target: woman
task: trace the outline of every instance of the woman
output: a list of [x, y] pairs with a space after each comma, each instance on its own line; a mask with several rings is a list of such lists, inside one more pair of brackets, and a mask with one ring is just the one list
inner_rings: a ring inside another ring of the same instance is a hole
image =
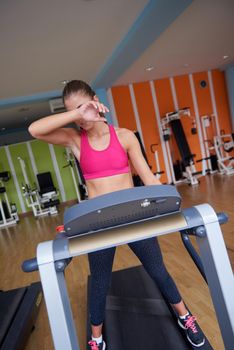
[[[145, 185], [160, 185], [159, 181], [151, 172], [143, 156], [137, 139], [132, 131], [121, 128], [116, 128], [107, 124], [104, 115], [109, 110], [99, 100], [89, 85], [79, 80], [73, 80], [66, 85], [63, 92], [63, 99], [67, 112], [46, 117], [32, 123], [29, 128], [30, 135], [49, 143], [62, 145], [70, 148], [79, 162], [86, 182], [89, 198], [116, 191], [133, 187], [132, 175], [129, 165], [129, 160]], [[153, 238], [129, 244], [129, 246], [142, 263], [146, 270], [158, 286], [164, 296], [173, 307], [179, 315], [178, 322], [180, 326], [186, 330], [188, 339], [193, 345], [198, 347], [204, 344], [205, 340], [204, 335], [197, 324], [194, 316], [187, 310], [174, 282], [165, 268], [157, 239]], [[88, 254], [91, 277], [91, 290], [89, 304], [92, 335], [89, 345], [91, 350], [104, 350], [106, 345], [102, 337], [102, 328], [104, 317], [106, 296], [110, 282], [113, 261], [115, 252], [115, 247]], [[80, 127], [80, 131], [74, 128], [64, 128], [67, 124], [74, 123]]]

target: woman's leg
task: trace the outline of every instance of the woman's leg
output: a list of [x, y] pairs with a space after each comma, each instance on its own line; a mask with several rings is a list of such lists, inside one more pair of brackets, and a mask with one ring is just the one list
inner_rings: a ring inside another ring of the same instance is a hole
[[179, 316], [178, 321], [179, 325], [186, 331], [187, 338], [193, 345], [198, 347], [202, 346], [205, 342], [205, 338], [203, 333], [196, 321], [196, 317], [193, 316], [187, 309], [173, 280], [166, 269], [163, 260], [159, 244], [157, 239], [153, 238], [129, 244], [130, 247], [137, 256], [142, 263], [144, 267], [149, 274], [152, 278], [157, 284], [161, 292], [169, 303], [170, 303], [177, 312]]
[[157, 284], [161, 292], [169, 303], [173, 305], [173, 306], [180, 316], [186, 315], [187, 310], [183, 302], [180, 294], [173, 280], [169, 274], [164, 264], [162, 255], [159, 244], [157, 238], [148, 239], [128, 244], [132, 250], [140, 260], [144, 267], [151, 277]]
[[113, 261], [115, 252], [115, 248], [111, 248], [109, 249], [103, 250], [91, 253], [88, 254], [89, 263], [91, 276], [91, 281], [89, 301], [90, 318], [92, 331], [92, 337], [96, 338], [100, 337], [102, 333], [102, 326], [104, 319], [105, 309], [106, 297], [110, 284], [112, 269]]

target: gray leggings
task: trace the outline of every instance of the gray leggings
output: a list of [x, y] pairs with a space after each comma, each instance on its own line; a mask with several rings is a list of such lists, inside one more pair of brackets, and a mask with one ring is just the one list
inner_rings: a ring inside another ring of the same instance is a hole
[[[91, 276], [91, 289], [89, 301], [90, 319], [92, 325], [96, 326], [102, 324], [104, 320], [106, 296], [110, 285], [113, 261], [116, 249], [115, 247], [95, 252], [88, 254]], [[154, 238], [152, 238], [128, 244], [131, 249], [136, 255], [148, 273], [155, 282], [163, 295], [170, 304], [175, 304], [181, 302], [181, 297], [177, 288], [173, 280], [166, 269], [163, 260], [158, 240]]]

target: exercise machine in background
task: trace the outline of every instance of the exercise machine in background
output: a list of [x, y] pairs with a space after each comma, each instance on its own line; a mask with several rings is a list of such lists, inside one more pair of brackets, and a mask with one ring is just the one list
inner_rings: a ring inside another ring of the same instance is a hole
[[32, 210], [35, 217], [46, 215], [53, 215], [58, 213], [57, 207], [60, 202], [58, 198], [59, 194], [57, 190], [54, 186], [52, 178], [50, 172], [41, 173], [37, 174], [37, 179], [38, 187], [35, 183], [33, 187], [30, 184], [28, 177], [24, 160], [22, 158], [18, 157], [23, 175], [24, 179], [24, 183], [22, 185], [22, 193], [25, 198], [27, 206]]
[[150, 147], [151, 151], [154, 155], [156, 166], [156, 172], [153, 174], [158, 178], [156, 179], [160, 179], [162, 174], [165, 172], [161, 170], [159, 159], [157, 147], [158, 146], [160, 145], [156, 144], [151, 144]]
[[[151, 151], [154, 155], [156, 164], [156, 172], [154, 172], [154, 174], [159, 180], [164, 171], [161, 171], [159, 159], [158, 154], [158, 150], [157, 152], [156, 146], [158, 146], [158, 144], [152, 144], [150, 147]], [[138, 131], [135, 131], [134, 133], [138, 140], [143, 156], [145, 159], [150, 169], [152, 169], [152, 166], [150, 165], [142, 142], [141, 137]], [[133, 175], [133, 180], [134, 186], [142, 186], [144, 185], [142, 181], [139, 176], [140, 175], [134, 174]]]
[[216, 153], [219, 172], [223, 175], [229, 175], [234, 174], [234, 157], [229, 154], [234, 150], [234, 134], [225, 134], [225, 131], [218, 136], [214, 136], [214, 148]]
[[24, 350], [28, 339], [35, 326], [35, 324], [42, 300], [42, 288], [40, 282], [35, 282], [28, 286], [6, 291], [0, 291], [0, 350]]
[[69, 167], [72, 177], [73, 182], [75, 189], [76, 195], [79, 203], [80, 202], [88, 198], [88, 193], [84, 178], [81, 169], [79, 165], [79, 163], [69, 148], [66, 148], [65, 157], [67, 164], [62, 168], [66, 168]]
[[[191, 116], [190, 109], [186, 107], [173, 112], [167, 113], [161, 120], [161, 125], [163, 136], [164, 141], [166, 144], [167, 155], [169, 162], [170, 169], [172, 177], [172, 183], [175, 184], [185, 181], [190, 185], [196, 185], [199, 183], [198, 176], [203, 173], [196, 170], [194, 159], [195, 155], [191, 153], [189, 145], [186, 138], [182, 123], [180, 119], [184, 116], [188, 117], [192, 119], [191, 134], [195, 135], [197, 132], [195, 120]], [[172, 156], [173, 150], [173, 146], [170, 146], [170, 141], [173, 135], [180, 154], [181, 160], [177, 160], [173, 162]]]
[[51, 174], [50, 172], [45, 172], [43, 173], [38, 173], [37, 175], [37, 179], [39, 187], [39, 191], [38, 191], [40, 198], [41, 207], [46, 211], [47, 210], [49, 215], [57, 214], [57, 207], [60, 202], [58, 198], [59, 194], [57, 190], [54, 185]]
[[16, 204], [14, 203], [10, 203], [8, 199], [6, 188], [4, 184], [4, 183], [9, 181], [11, 177], [9, 171], [5, 171], [0, 173], [0, 228], [5, 227], [16, 224], [19, 220], [19, 218], [17, 212]]
[[218, 171], [221, 175], [230, 175], [234, 173], [234, 157], [230, 154], [234, 149], [234, 134], [228, 134], [223, 130], [219, 130], [217, 126], [216, 116], [213, 114], [209, 115], [205, 115], [201, 117], [201, 122], [204, 142], [206, 157], [205, 159], [208, 163], [208, 169], [209, 173], [213, 173]]
[[202, 160], [206, 161], [207, 169], [207, 173], [210, 174], [217, 173], [218, 169], [217, 157], [214, 145], [214, 136], [219, 134], [217, 133], [219, 133], [217, 126], [216, 116], [214, 114], [210, 115], [207, 115], [201, 116], [202, 135], [203, 137], [204, 146], [205, 154], [205, 158], [203, 159], [197, 160], [197, 162], [204, 161]]
[[[181, 210], [181, 198], [175, 187], [168, 185], [145, 186], [116, 191], [114, 196], [110, 193], [82, 202], [66, 210], [64, 217], [64, 226], [59, 236], [54, 241], [42, 242], [37, 246], [37, 257], [24, 262], [22, 267], [25, 272], [39, 271], [45, 298], [54, 344], [56, 350], [80, 350], [66, 286], [64, 271], [72, 258], [84, 254], [174, 232], [179, 232], [195, 236], [201, 255], [201, 263], [210, 291], [226, 350], [232, 350], [234, 342], [234, 277], [221, 231], [220, 224], [227, 222], [227, 216], [223, 213], [216, 214], [211, 205], [203, 204]], [[111, 350], [135, 350], [137, 345], [137, 350], [171, 350], [181, 350], [196, 349], [185, 338], [185, 334], [181, 335], [167, 305], [156, 286], [142, 271], [132, 271], [124, 270], [113, 273], [111, 292], [108, 296], [106, 310], [105, 336], [107, 341], [111, 346]], [[206, 338], [205, 344], [198, 349], [204, 350], [212, 350], [211, 346]]]

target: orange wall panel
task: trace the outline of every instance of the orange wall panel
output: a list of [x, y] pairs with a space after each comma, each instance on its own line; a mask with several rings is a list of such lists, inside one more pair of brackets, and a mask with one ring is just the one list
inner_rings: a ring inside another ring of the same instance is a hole
[[173, 78], [175, 86], [178, 105], [178, 107], [181, 109], [187, 107], [189, 107], [192, 115], [194, 116], [194, 109], [192, 95], [190, 87], [189, 76], [187, 75], [180, 75], [182, 76], [177, 76]]
[[[160, 170], [165, 172], [164, 160], [161, 145], [159, 131], [157, 123], [152, 97], [150, 85], [147, 81], [143, 83], [139, 83], [133, 84], [134, 93], [136, 101], [142, 132], [147, 156], [149, 163], [152, 167], [152, 171], [157, 172], [155, 160], [155, 157], [151, 150], [150, 146], [153, 144], [157, 144], [156, 149], [158, 152], [159, 161], [160, 165]], [[161, 178], [162, 183], [167, 181], [166, 173], [164, 173]]]
[[115, 107], [117, 119], [118, 119], [119, 127], [126, 128], [135, 131], [137, 128], [134, 115], [134, 114], [129, 88], [128, 86], [121, 86], [117, 87], [112, 87], [111, 90]]
[[227, 94], [225, 78], [224, 74], [225, 73], [218, 70], [214, 70], [213, 72], [212, 70], [212, 76], [216, 106], [220, 129], [222, 129], [228, 134], [232, 132], [231, 121], [230, 113]]
[[169, 112], [173, 112], [175, 108], [174, 107], [173, 99], [170, 86], [170, 81], [167, 77], [167, 79], [162, 79], [154, 81], [154, 84], [156, 92], [157, 100], [161, 118], [167, 113]]
[[[212, 104], [210, 90], [208, 79], [208, 75], [207, 72], [202, 72], [198, 73], [194, 73], [193, 76], [195, 91], [197, 99], [199, 113], [200, 117], [205, 115], [209, 115], [213, 113], [213, 109]], [[207, 85], [204, 89], [200, 85], [200, 81], [205, 80], [207, 84]]]

